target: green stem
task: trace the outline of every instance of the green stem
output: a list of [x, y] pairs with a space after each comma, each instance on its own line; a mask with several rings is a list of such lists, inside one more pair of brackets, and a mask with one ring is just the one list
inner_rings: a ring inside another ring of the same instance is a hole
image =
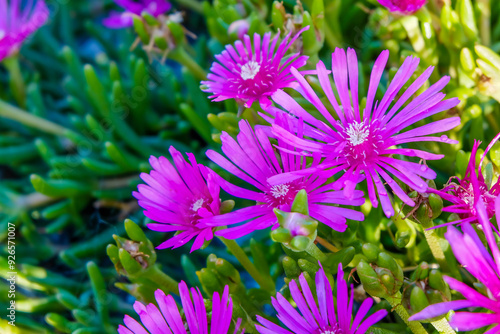
[[424, 228], [424, 234], [430, 249], [434, 257], [440, 266], [443, 271], [451, 273], [453, 276], [458, 277], [458, 272], [454, 269], [450, 268], [447, 261], [444, 253], [440, 245], [439, 240], [436, 234], [436, 229], [428, 229], [434, 227], [433, 221], [429, 219], [430, 220], [424, 221], [426, 220], [421, 220], [422, 227]]
[[307, 247], [305, 251], [310, 255], [317, 260], [318, 260], [321, 262], [325, 260], [326, 260], [326, 255], [318, 248], [314, 242], [311, 242], [309, 246]]
[[23, 76], [20, 68], [19, 59], [17, 54], [3, 60], [3, 63], [9, 73], [9, 82], [10, 88], [13, 94], [16, 101], [20, 107], [25, 108], [26, 104], [26, 88]]
[[491, 0], [478, 0], [477, 3], [480, 12], [479, 27], [481, 41], [483, 45], [488, 46], [491, 44]]
[[174, 0], [180, 5], [186, 7], [190, 9], [195, 12], [200, 13], [198, 14], [203, 14], [203, 4], [201, 1], [193, 0]]
[[410, 316], [405, 308], [401, 304], [401, 293], [398, 291], [394, 296], [386, 298], [386, 299], [401, 318], [414, 334], [428, 334], [420, 322], [416, 321], [410, 321], [408, 320]]
[[452, 328], [448, 322], [445, 317], [444, 317], [439, 320], [435, 321], [432, 321], [431, 323], [436, 330], [441, 334], [456, 334], [456, 333]]
[[275, 286], [274, 282], [270, 279], [266, 279], [259, 271], [255, 265], [251, 262], [249, 258], [240, 246], [234, 240], [226, 239], [222, 237], [218, 237], [224, 244], [227, 248], [237, 259], [240, 263], [245, 269], [259, 285], [263, 289], [267, 290], [273, 294], [275, 293]]
[[178, 282], [176, 281], [172, 278], [159, 269], [158, 266], [153, 266], [150, 271], [148, 271], [146, 276], [144, 277], [158, 284], [164, 288], [165, 290], [173, 293], [177, 295], [179, 295], [178, 288]]
[[72, 131], [66, 128], [45, 119], [32, 114], [21, 109], [11, 105], [1, 100], [0, 101], [0, 117], [4, 117], [21, 123], [29, 127], [36, 129], [59, 136], [65, 136]]
[[203, 68], [187, 53], [183, 47], [178, 47], [169, 54], [169, 57], [184, 66], [194, 75], [196, 79], [201, 80], [206, 80], [207, 74]]

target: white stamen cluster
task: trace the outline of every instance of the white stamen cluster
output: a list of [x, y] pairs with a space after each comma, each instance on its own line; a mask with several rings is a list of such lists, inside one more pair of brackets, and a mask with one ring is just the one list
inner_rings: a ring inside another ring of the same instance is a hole
[[245, 80], [252, 79], [257, 75], [260, 69], [260, 64], [254, 61], [249, 61], [241, 67], [241, 78]]
[[276, 185], [272, 187], [271, 187], [270, 191], [271, 195], [275, 198], [279, 198], [284, 196], [287, 195], [287, 194], [289, 190], [289, 185], [285, 184], [279, 184], [281, 185]]
[[196, 212], [202, 207], [204, 203], [204, 199], [202, 198], [199, 199], [195, 202], [193, 204], [191, 208], [192, 211]]
[[354, 146], [360, 145], [360, 144], [364, 143], [367, 138], [369, 135], [369, 129], [365, 127], [363, 122], [359, 123], [358, 122], [354, 122], [349, 125], [349, 127], [346, 131], [346, 135], [348, 136], [347, 140]]

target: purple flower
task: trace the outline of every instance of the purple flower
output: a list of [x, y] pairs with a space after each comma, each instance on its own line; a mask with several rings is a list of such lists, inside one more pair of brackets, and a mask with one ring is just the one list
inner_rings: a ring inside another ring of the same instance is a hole
[[398, 12], [406, 15], [411, 14], [417, 11], [426, 4], [426, 0], [377, 0], [380, 4], [388, 9], [392, 12]]
[[[460, 117], [447, 118], [402, 132], [406, 128], [428, 117], [456, 106], [460, 101], [456, 98], [442, 101], [446, 94], [439, 92], [449, 82], [449, 77], [444, 77], [419, 95], [413, 96], [430, 77], [434, 67], [427, 68], [397, 100], [396, 97], [418, 67], [419, 59], [410, 56], [406, 59], [388, 87], [381, 101], [374, 102], [377, 88], [389, 55], [387, 50], [382, 52], [376, 61], [372, 71], [365, 106], [360, 106], [358, 99], [358, 61], [354, 50], [348, 49], [347, 53], [342, 49], [336, 49], [332, 56], [332, 66], [333, 78], [340, 101], [339, 106], [330, 82], [329, 72], [321, 61], [317, 65], [317, 75], [325, 97], [339, 119], [334, 118], [328, 109], [316, 94], [303, 76], [296, 69], [291, 70], [298, 82], [298, 90], [324, 118], [326, 122], [321, 121], [307, 111], [293, 98], [280, 89], [271, 98], [290, 113], [304, 120], [307, 125], [305, 129], [308, 139], [299, 138], [277, 124], [273, 124], [273, 132], [288, 144], [314, 154], [321, 154], [326, 160], [313, 168], [313, 172], [325, 170], [330, 176], [343, 171], [343, 175], [334, 183], [339, 189], [343, 187], [347, 197], [351, 197], [357, 183], [366, 178], [369, 198], [374, 206], [378, 206], [377, 193], [385, 213], [388, 217], [394, 214], [390, 198], [384, 185], [385, 181], [395, 194], [406, 204], [414, 207], [414, 203], [393, 178], [393, 176], [419, 192], [426, 192], [427, 184], [421, 177], [434, 180], [436, 173], [423, 164], [397, 159], [394, 155], [424, 159], [440, 159], [444, 156], [415, 149], [396, 147], [415, 142], [434, 141], [444, 143], [457, 143], [444, 135], [437, 137], [428, 135], [450, 130], [460, 124]], [[283, 174], [272, 178], [269, 182], [276, 184], [288, 182], [309, 171]], [[270, 114], [276, 114], [275, 108], [268, 108]]]
[[337, 276], [337, 292], [336, 301], [334, 301], [331, 285], [322, 267], [316, 274], [315, 280], [316, 286], [316, 299], [302, 273], [299, 278], [301, 289], [297, 286], [296, 280], [292, 280], [289, 285], [292, 298], [299, 310], [300, 314], [285, 297], [278, 293], [276, 298], [272, 297], [272, 303], [277, 313], [278, 318], [288, 330], [260, 316], [256, 317], [262, 326], [255, 325], [260, 334], [283, 334], [304, 333], [319, 334], [323, 333], [336, 334], [363, 334], [372, 326], [387, 315], [387, 310], [380, 310], [365, 318], [373, 303], [371, 298], [365, 298], [353, 320], [353, 312], [354, 290], [351, 284], [351, 294], [349, 299], [347, 286], [341, 264], [339, 264]]
[[[352, 200], [348, 200], [341, 191], [332, 191], [331, 185], [324, 185], [328, 178], [310, 174], [286, 183], [270, 185], [267, 180], [273, 176], [282, 173], [304, 169], [306, 165], [305, 157], [300, 156], [295, 148], [278, 139], [278, 143], [282, 149], [278, 153], [274, 150], [270, 140], [271, 133], [269, 127], [257, 126], [254, 131], [246, 120], [241, 120], [239, 124], [240, 132], [235, 140], [228, 134], [223, 132], [221, 136], [222, 144], [222, 150], [226, 157], [212, 150], [208, 151], [207, 155], [210, 159], [221, 167], [250, 185], [257, 190], [251, 190], [242, 188], [228, 182], [219, 176], [215, 176], [221, 187], [230, 194], [236, 197], [257, 201], [256, 205], [218, 216], [208, 220], [209, 225], [229, 225], [248, 221], [243, 225], [219, 231], [216, 234], [229, 238], [234, 239], [258, 229], [263, 229], [273, 226], [278, 227], [277, 220], [273, 210], [275, 208], [289, 212], [295, 196], [300, 190], [305, 189], [308, 195], [309, 215], [313, 218], [326, 224], [336, 231], [344, 231], [346, 227], [346, 218], [363, 221], [364, 217], [361, 212], [336, 206], [331, 204], [356, 205], [361, 205], [365, 202], [362, 191], [355, 191]], [[289, 118], [282, 115], [276, 118], [276, 122], [286, 129], [291, 130], [292, 124]], [[315, 156], [311, 165], [316, 166], [320, 158]], [[298, 127], [298, 136], [301, 137], [301, 127]]]
[[[231, 324], [233, 308], [233, 304], [232, 299], [229, 295], [229, 288], [227, 284], [221, 297], [218, 292], [214, 292], [212, 299], [212, 309], [210, 319], [207, 315], [203, 297], [199, 289], [191, 288], [191, 294], [185, 282], [181, 281], [179, 284], [179, 292], [186, 321], [184, 321], [179, 312], [177, 305], [171, 295], [166, 296], [162, 290], [158, 289], [155, 293], [155, 297], [158, 307], [152, 303], [145, 305], [137, 301], [134, 303], [134, 309], [140, 318], [142, 325], [131, 317], [125, 314], [124, 321], [125, 326], [119, 324], [118, 331], [119, 334], [162, 334], [166, 333], [175, 334], [186, 334], [188, 332], [193, 334], [220, 333], [228, 333]], [[239, 318], [236, 324], [234, 333], [238, 333], [241, 320]]]
[[113, 0], [116, 4], [125, 9], [125, 12], [112, 12], [108, 17], [103, 20], [103, 24], [107, 27], [113, 29], [119, 29], [132, 26], [133, 24], [133, 19], [134, 15], [141, 15], [144, 11], [155, 17], [157, 17], [171, 9], [171, 4], [165, 0], [140, 0], [136, 1], [130, 0]]
[[[420, 312], [412, 316], [409, 320], [423, 320], [444, 314], [452, 310], [467, 308], [483, 308], [491, 311], [492, 313], [455, 312], [451, 318], [450, 325], [457, 330], [464, 331], [471, 331], [485, 326], [496, 325], [485, 333], [489, 334], [498, 333], [500, 329], [500, 251], [496, 243], [486, 208], [479, 193], [480, 184], [475, 171], [471, 179], [474, 193], [474, 205], [478, 219], [485, 234], [492, 256], [484, 246], [471, 224], [466, 222], [462, 224], [463, 234], [451, 225], [445, 235], [450, 244], [457, 259], [469, 273], [482, 283], [487, 290], [486, 295], [478, 292], [464, 283], [444, 275], [444, 280], [449, 284], [450, 288], [457, 291], [463, 295], [465, 299], [436, 304], [429, 306]], [[497, 223], [500, 220], [500, 197], [496, 197], [495, 203]]]
[[[466, 222], [472, 223], [477, 222], [477, 213], [474, 205], [475, 201], [475, 197], [473, 188], [472, 179], [476, 174], [476, 154], [481, 142], [476, 140], [474, 143], [469, 162], [463, 180], [455, 176], [455, 181], [450, 182], [443, 190], [436, 190], [429, 188], [429, 192], [435, 193], [444, 199], [452, 203], [452, 205], [444, 208], [443, 211], [455, 213], [461, 218], [459, 220], [433, 227], [436, 228], [451, 224], [460, 224]], [[500, 180], [490, 187], [486, 183], [481, 170], [481, 165], [488, 152], [500, 137], [500, 132], [488, 146], [482, 156], [478, 174], [478, 192], [485, 206], [488, 218], [494, 217], [495, 212], [495, 200], [500, 194]]]
[[20, 0], [0, 0], [0, 61], [10, 56], [18, 51], [25, 40], [33, 33], [45, 24], [49, 16], [49, 11], [44, 0], [39, 0], [29, 1], [26, 3]]
[[291, 34], [290, 32], [277, 47], [279, 35], [278, 33], [271, 42], [271, 32], [266, 33], [261, 41], [261, 35], [254, 34], [253, 43], [253, 50], [251, 38], [247, 35], [243, 36], [243, 41], [237, 40], [234, 45], [227, 45], [225, 50], [220, 54], [214, 57], [219, 61], [213, 63], [207, 80], [201, 83], [206, 86], [203, 90], [212, 94], [213, 101], [221, 101], [232, 98], [249, 108], [256, 99], [263, 105], [270, 105], [268, 97], [278, 89], [289, 87], [295, 80], [290, 73], [291, 68], [299, 68], [305, 65], [308, 57], [296, 52], [285, 59], [284, 58], [287, 51], [304, 30], [310, 29], [306, 27], [301, 30], [290, 40]]
[[199, 220], [203, 218], [209, 218], [220, 214], [220, 201], [219, 194], [220, 188], [207, 167], [197, 164], [194, 154], [188, 153], [189, 163], [181, 155], [174, 147], [170, 147], [169, 151], [173, 159], [174, 165], [165, 157], [150, 157], [150, 163], [153, 169], [149, 174], [142, 172], [141, 177], [147, 184], [138, 185], [138, 192], [133, 193], [139, 204], [144, 210], [145, 215], [158, 223], [147, 224], [151, 230], [162, 232], [178, 232], [175, 236], [156, 247], [162, 249], [171, 247], [176, 248], [185, 244], [195, 237], [191, 251], [199, 249], [206, 240], [211, 240], [213, 236], [212, 228], [208, 227], [201, 228], [197, 226]]

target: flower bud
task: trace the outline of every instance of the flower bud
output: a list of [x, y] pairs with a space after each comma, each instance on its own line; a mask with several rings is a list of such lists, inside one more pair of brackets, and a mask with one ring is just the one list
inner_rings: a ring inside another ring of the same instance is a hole
[[287, 15], [283, 3], [278, 1], [274, 1], [273, 4], [272, 8], [271, 17], [273, 25], [276, 30], [281, 29], [279, 30], [284, 30], [284, 23], [285, 23], [287, 19]]
[[355, 247], [350, 246], [345, 248], [334, 253], [328, 254], [326, 260], [322, 261], [323, 266], [329, 269], [327, 270], [333, 274], [337, 274], [339, 264], [342, 263], [344, 267], [352, 261], [356, 253]]
[[131, 220], [127, 219], [124, 224], [129, 239], [124, 238], [117, 235], [112, 235], [116, 242], [116, 245], [108, 245], [107, 249], [107, 253], [111, 260], [114, 264], [117, 272], [130, 278], [145, 272], [145, 271], [156, 263], [156, 253], [153, 245], [139, 226]]
[[285, 273], [286, 276], [293, 279], [298, 278], [301, 273], [301, 271], [297, 263], [293, 258], [286, 256], [282, 259], [282, 263]]
[[365, 243], [362, 247], [362, 251], [363, 253], [366, 257], [369, 262], [375, 262], [377, 259], [380, 252], [380, 251], [379, 247], [378, 247], [373, 244], [369, 243]]
[[276, 242], [280, 242], [286, 247], [296, 252], [303, 251], [313, 243], [316, 238], [318, 222], [310, 217], [308, 215], [308, 209], [307, 194], [305, 190], [302, 190], [297, 193], [291, 208], [291, 212], [286, 212], [275, 208], [274, 211], [280, 226], [271, 232], [271, 238]]
[[387, 299], [397, 294], [403, 283], [404, 276], [401, 268], [393, 258], [388, 254], [384, 252], [380, 252], [377, 258], [376, 264], [369, 264], [363, 259], [361, 259], [357, 267], [357, 271], [364, 288], [370, 295]]
[[238, 39], [242, 40], [244, 36], [248, 33], [250, 27], [250, 23], [246, 20], [243, 19], [232, 22], [229, 26], [228, 29], [228, 34], [236, 36]]

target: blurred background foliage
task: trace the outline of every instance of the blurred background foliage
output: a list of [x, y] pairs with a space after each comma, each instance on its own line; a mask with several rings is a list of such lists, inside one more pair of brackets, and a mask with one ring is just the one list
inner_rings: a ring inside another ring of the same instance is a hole
[[[461, 143], [453, 146], [429, 143], [427, 149], [447, 157], [430, 165], [439, 173], [436, 182], [440, 187], [452, 175], [463, 175], [474, 138], [488, 143], [500, 129], [500, 2], [487, 0], [429, 0], [427, 6], [412, 16], [393, 15], [372, 0], [306, 0], [302, 2], [257, 0], [173, 1], [173, 10], [160, 21], [147, 15], [134, 18], [134, 28], [110, 31], [100, 22], [116, 5], [111, 0], [50, 0], [51, 18], [23, 47], [17, 61], [5, 61], [0, 67], [0, 273], [6, 279], [8, 270], [6, 240], [8, 222], [16, 224], [17, 310], [16, 328], [9, 327], [2, 319], [0, 331], [18, 333], [114, 333], [125, 312], [130, 314], [134, 298], [150, 303], [155, 289], [176, 293], [176, 282], [184, 278], [190, 286], [200, 286], [208, 295], [228, 284], [238, 305], [235, 314], [251, 322], [269, 300], [269, 292], [258, 288], [219, 241], [190, 255], [189, 245], [172, 251], [154, 249], [166, 236], [145, 230], [146, 220], [131, 193], [140, 182], [139, 173], [149, 171], [148, 157], [165, 155], [170, 144], [184, 152], [194, 152], [199, 162], [209, 164], [203, 154], [207, 148], [219, 149], [220, 131], [237, 134], [238, 106], [233, 100], [213, 104], [200, 89], [200, 81], [205, 78], [215, 55], [221, 52], [225, 44], [236, 41], [240, 27], [247, 27], [249, 34], [271, 31], [283, 34], [311, 25], [295, 48], [310, 56], [312, 65], [319, 59], [331, 64], [331, 52], [337, 47], [353, 47], [360, 58], [361, 88], [366, 92], [373, 61], [382, 49], [391, 50], [389, 76], [383, 77], [378, 94], [383, 94], [391, 77], [407, 55], [421, 58], [417, 76], [429, 66], [436, 66], [431, 83], [448, 74], [452, 78], [444, 93], [461, 99], [460, 105], [448, 114], [462, 116], [462, 125], [448, 135]], [[367, 203], [361, 208], [367, 217], [364, 223], [350, 222], [346, 233], [337, 233], [320, 224], [317, 234], [340, 251], [326, 259], [334, 272], [339, 262], [354, 265], [371, 263], [389, 272], [398, 283], [390, 288], [399, 290], [405, 272], [403, 304], [418, 312], [426, 305], [451, 296], [436, 270], [426, 264], [434, 260], [422, 232], [422, 225], [400, 218], [388, 219]], [[317, 266], [307, 255], [288, 251], [269, 241], [269, 231], [262, 231], [240, 242], [264, 275], [278, 282], [277, 290], [287, 295], [285, 282], [298, 277], [302, 271], [312, 278]], [[400, 319], [393, 316], [381, 326], [388, 333], [406, 331]], [[241, 115], [253, 124], [265, 122], [256, 115], [260, 108], [255, 104]], [[4, 279], [0, 285], [0, 309], [6, 310], [8, 285]], [[500, 147], [497, 143], [491, 154], [494, 171], [500, 167]], [[425, 302], [420, 298], [424, 280], [431, 280]], [[440, 229], [435, 233], [446, 252], [450, 251]], [[389, 298], [376, 306], [391, 309]], [[377, 281], [379, 272], [361, 279]]]

